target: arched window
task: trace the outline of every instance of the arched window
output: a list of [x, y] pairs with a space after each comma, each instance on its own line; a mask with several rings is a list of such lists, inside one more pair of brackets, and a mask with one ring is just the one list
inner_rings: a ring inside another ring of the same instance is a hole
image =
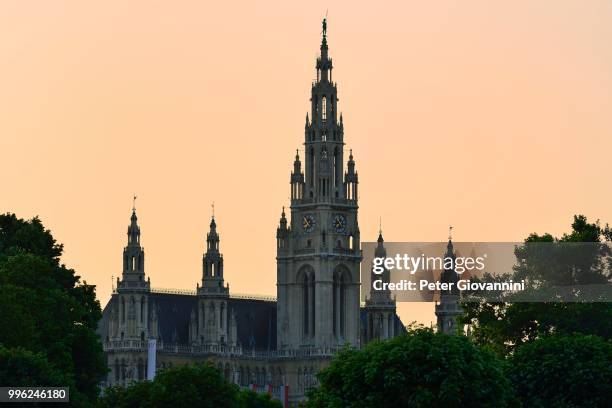
[[310, 161], [309, 172], [310, 186], [313, 187], [314, 185], [314, 180], [315, 174], [314, 170], [315, 164], [315, 157], [314, 148], [310, 148]]
[[141, 299], [140, 306], [140, 322], [143, 323], [144, 321], [145, 307], [145, 299], [144, 295]]
[[333, 290], [332, 297], [333, 305], [332, 309], [333, 317], [333, 329], [336, 336], [340, 338], [344, 337], [346, 333], [346, 306], [350, 280], [350, 273], [346, 267], [342, 266], [338, 266], [334, 272], [333, 279]]
[[125, 323], [125, 298], [122, 297], [121, 300], [121, 323]]
[[322, 99], [322, 109], [321, 107], [322, 113], [322, 119], [323, 121], [327, 120], [327, 100], [326, 96], [323, 96]]
[[303, 277], [302, 287], [303, 307], [303, 330], [305, 335], [308, 336], [309, 334], [309, 293], [308, 276], [305, 274]]
[[223, 303], [221, 303], [220, 308], [220, 328], [223, 329], [224, 325], [224, 316], [225, 304]]
[[138, 373], [138, 378], [139, 380], [143, 380], [144, 378], [144, 369], [143, 360], [139, 358], [138, 363], [137, 369]]
[[339, 174], [339, 152], [337, 146], [334, 150], [333, 160], [332, 167], [332, 187], [336, 190], [335, 193], [336, 197], [338, 197], [338, 193], [337, 188], [338, 182], [341, 178], [341, 174]]
[[115, 374], [115, 381], [119, 381], [120, 377], [120, 366], [119, 361], [116, 357], [115, 362], [115, 370], [114, 368]]
[[300, 290], [302, 314], [301, 313], [302, 323], [303, 337], [308, 338], [314, 336], [315, 332], [314, 328], [315, 326], [315, 276], [313, 268], [309, 265], [305, 265], [299, 270], [297, 280]]

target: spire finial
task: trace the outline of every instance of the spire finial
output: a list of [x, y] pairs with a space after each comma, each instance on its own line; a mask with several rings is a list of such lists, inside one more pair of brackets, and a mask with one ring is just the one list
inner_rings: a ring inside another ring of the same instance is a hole
[[382, 217], [379, 217], [379, 234], [382, 234]]
[[453, 225], [449, 226], [449, 234], [448, 238], [450, 242], [452, 239], [452, 232], [453, 226], [451, 226]]
[[137, 197], [136, 195], [133, 195], [133, 212], [135, 212], [136, 211], [135, 204]]
[[214, 220], [215, 214], [215, 207], [214, 200], [211, 205], [212, 211], [212, 217]]
[[324, 18], [322, 22], [322, 32], [324, 40], [326, 38], [327, 28], [327, 11], [326, 9], [326, 13]]

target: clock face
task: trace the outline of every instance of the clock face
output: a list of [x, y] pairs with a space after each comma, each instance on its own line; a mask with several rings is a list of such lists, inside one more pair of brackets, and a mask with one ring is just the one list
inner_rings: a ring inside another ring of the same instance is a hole
[[316, 221], [313, 215], [309, 214], [308, 214], [303, 217], [303, 227], [304, 231], [308, 233], [314, 230], [315, 224], [316, 226]]
[[347, 223], [346, 217], [341, 214], [337, 214], [333, 217], [332, 222], [332, 226], [334, 230], [338, 233], [342, 233], [346, 231]]

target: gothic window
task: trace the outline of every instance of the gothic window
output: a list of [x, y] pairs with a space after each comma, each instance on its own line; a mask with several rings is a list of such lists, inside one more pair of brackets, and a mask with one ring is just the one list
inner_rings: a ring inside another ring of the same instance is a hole
[[115, 362], [115, 381], [119, 381], [120, 377], [120, 366], [119, 361], [116, 357]]
[[215, 266], [214, 262], [210, 264], [211, 270], [211, 276], [214, 277], [215, 275]]
[[125, 323], [125, 299], [123, 298], [121, 298], [121, 323]]
[[224, 303], [221, 303], [220, 308], [220, 328], [223, 329], [224, 317], [224, 313], [225, 307]]
[[332, 310], [333, 316], [333, 325], [334, 333], [339, 337], [344, 337], [346, 330], [345, 331], [346, 323], [346, 305], [350, 279], [350, 272], [343, 266], [338, 266], [334, 272], [333, 281], [333, 295], [332, 293], [333, 306]]
[[134, 271], [136, 270], [136, 260], [135, 256], [132, 256], [132, 261], [131, 270]]
[[310, 153], [310, 159], [309, 173], [310, 184], [312, 188], [314, 185], [314, 173], [315, 161], [314, 163], [315, 157], [314, 148], [311, 148]]
[[322, 119], [323, 121], [327, 120], [327, 100], [326, 96], [323, 96], [322, 99], [322, 105], [321, 109], [322, 113]]
[[298, 273], [297, 282], [300, 288], [300, 292], [302, 313], [302, 322], [303, 336], [306, 338], [313, 336], [315, 332], [314, 328], [315, 326], [315, 280], [314, 271], [311, 266], [307, 265], [302, 267]]
[[302, 285], [303, 309], [303, 326], [304, 333], [307, 337], [309, 333], [309, 296], [308, 279], [307, 275], [304, 275]]
[[[339, 157], [338, 156], [338, 150], [337, 146], [334, 150], [333, 160], [332, 165], [332, 180], [333, 184], [332, 186], [335, 190], [337, 186], [338, 173], [339, 169], [338, 168]], [[336, 192], [336, 197], [337, 195], [337, 190]]]
[[324, 130], [322, 133], [322, 141], [325, 142], [327, 141], [327, 132]]
[[144, 321], [145, 307], [144, 309], [145, 303], [145, 299], [144, 295], [141, 299], [140, 306], [140, 322], [143, 323]]
[[[202, 326], [206, 326], [205, 313], [205, 305], [203, 304], [201, 305], [202, 321]], [[203, 338], [202, 341], [203, 343]]]
[[138, 373], [138, 378], [139, 380], [143, 380], [144, 378], [144, 369], [143, 360], [139, 358], [138, 363], [137, 369]]

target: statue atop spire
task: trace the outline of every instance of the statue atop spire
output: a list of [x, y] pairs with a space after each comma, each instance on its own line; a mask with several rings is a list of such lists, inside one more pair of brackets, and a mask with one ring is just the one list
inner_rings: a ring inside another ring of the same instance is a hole
[[[322, 28], [323, 40], [325, 43], [326, 38], [327, 28], [327, 19], [325, 16], [322, 22]], [[327, 16], [327, 13], [326, 14]]]

